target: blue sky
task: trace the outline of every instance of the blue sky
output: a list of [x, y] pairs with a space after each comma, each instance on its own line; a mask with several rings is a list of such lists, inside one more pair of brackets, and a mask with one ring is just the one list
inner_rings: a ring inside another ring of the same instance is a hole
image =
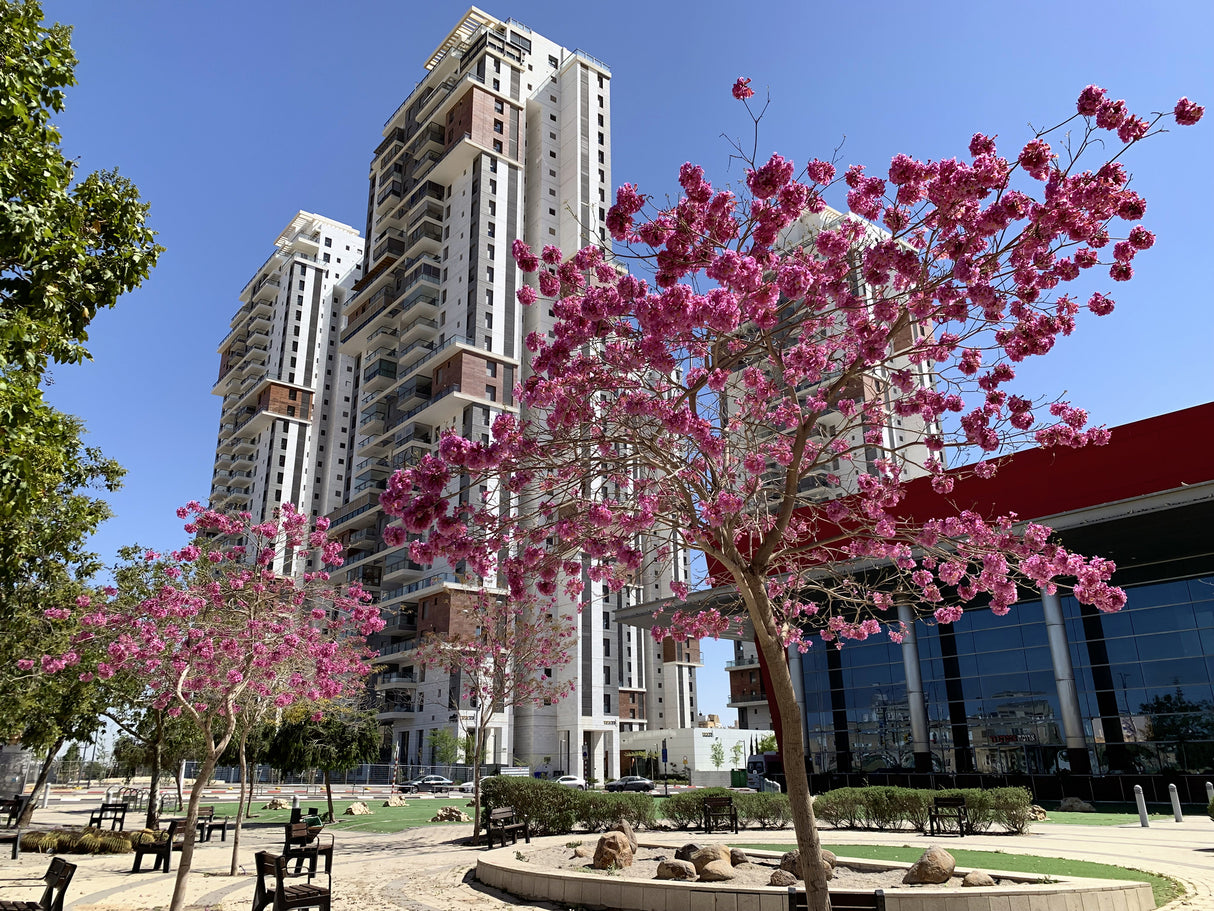
[[[173, 508], [209, 492], [220, 401], [209, 393], [219, 365], [216, 350], [245, 283], [270, 252], [273, 239], [299, 208], [364, 225], [367, 166], [384, 122], [424, 73], [422, 62], [467, 9], [462, 3], [266, 2], [151, 3], [132, 0], [46, 0], [46, 18], [74, 25], [78, 81], [59, 120], [65, 150], [85, 171], [118, 166], [152, 205], [150, 221], [167, 251], [147, 284], [93, 321], [90, 365], [55, 370], [50, 400], [87, 422], [89, 441], [129, 469], [124, 489], [111, 498], [116, 514], [93, 543], [108, 560], [123, 543], [176, 547], [184, 538]], [[661, 198], [673, 190], [680, 163], [702, 163], [717, 185], [742, 177], [721, 134], [749, 135], [749, 120], [728, 89], [740, 74], [773, 100], [758, 141], [761, 157], [777, 150], [799, 164], [841, 148], [841, 164], [862, 163], [878, 174], [899, 151], [922, 159], [961, 156], [973, 131], [999, 134], [1002, 151], [1012, 155], [1029, 136], [1028, 124], [1050, 125], [1067, 117], [1084, 85], [1101, 84], [1137, 112], [1170, 109], [1179, 96], [1214, 105], [1214, 56], [1208, 51], [1214, 11], [1208, 2], [1064, 4], [730, 2], [585, 4], [519, 1], [481, 4], [496, 17], [513, 17], [567, 47], [581, 48], [612, 66], [613, 177]], [[1067, 392], [1099, 422], [1114, 425], [1209, 401], [1214, 373], [1214, 318], [1208, 269], [1214, 196], [1214, 113], [1198, 126], [1152, 139], [1128, 158], [1136, 189], [1149, 200], [1145, 224], [1159, 235], [1156, 247], [1135, 259], [1135, 280], [1112, 289], [1119, 306], [1111, 318], [1083, 320], [1078, 333], [1022, 375], [1030, 393]], [[735, 719], [727, 709], [722, 644], [707, 648], [700, 709]]]

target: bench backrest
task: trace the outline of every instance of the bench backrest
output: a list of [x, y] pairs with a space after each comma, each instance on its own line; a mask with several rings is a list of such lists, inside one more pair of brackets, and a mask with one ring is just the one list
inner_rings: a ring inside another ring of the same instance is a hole
[[210, 821], [214, 819], [215, 813], [215, 806], [204, 806], [198, 808], [197, 817], [198, 821]]
[[69, 863], [61, 857], [53, 858], [43, 879], [47, 886], [38, 907], [51, 911], [62, 911], [64, 903], [64, 896], [77, 868], [75, 864]]
[[[885, 911], [886, 903], [883, 889], [877, 889], [871, 892], [863, 891], [846, 891], [838, 892], [832, 889], [830, 895], [832, 911]], [[809, 907], [806, 891], [789, 886], [789, 911], [803, 911]]]
[[506, 822], [515, 818], [516, 814], [514, 808], [510, 807], [502, 807], [491, 810], [488, 819], [492, 822]]
[[732, 797], [705, 797], [703, 800], [703, 806], [710, 809], [731, 808], [733, 804]]
[[966, 804], [964, 797], [936, 797], [934, 800], [934, 806], [937, 808], [964, 808]]

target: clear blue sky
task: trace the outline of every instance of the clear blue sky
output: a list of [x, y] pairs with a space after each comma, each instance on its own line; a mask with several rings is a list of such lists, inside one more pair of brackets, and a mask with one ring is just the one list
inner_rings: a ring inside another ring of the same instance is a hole
[[[1067, 117], [1081, 88], [1094, 81], [1138, 111], [1169, 109], [1181, 94], [1212, 107], [1205, 122], [1152, 140], [1128, 160], [1159, 243], [1135, 261], [1136, 279], [1113, 289], [1119, 307], [1109, 319], [1088, 321], [1027, 376], [1031, 391], [1067, 391], [1102, 423], [1114, 425], [1208, 401], [1214, 376], [1214, 316], [1209, 269], [1214, 203], [1214, 7], [1207, 0], [1163, 3], [800, 3], [518, 2], [481, 4], [496, 17], [513, 17], [567, 47], [580, 47], [612, 66], [613, 178], [663, 197], [684, 160], [701, 162], [717, 184], [741, 177], [720, 134], [744, 135], [749, 122], [728, 89], [739, 74], [773, 97], [760, 140], [761, 155], [777, 150], [801, 164], [843, 145], [841, 159], [880, 174], [896, 152], [928, 159], [963, 155], [972, 132], [997, 133], [1008, 154], [1028, 137], [1027, 124], [1049, 125]], [[205, 3], [46, 0], [46, 18], [74, 25], [79, 79], [60, 118], [65, 152], [87, 170], [119, 166], [152, 205], [150, 220], [167, 252], [146, 285], [94, 320], [91, 365], [55, 370], [51, 402], [85, 419], [90, 441], [130, 470], [123, 490], [111, 498], [116, 514], [93, 542], [108, 560], [123, 543], [178, 547], [184, 536], [172, 509], [209, 493], [220, 401], [209, 394], [219, 365], [216, 352], [243, 287], [295, 210], [310, 210], [363, 228], [368, 164], [384, 122], [424, 73], [421, 63], [468, 8], [463, 3], [269, 2], [217, 0]], [[701, 709], [732, 719], [720, 666], [726, 645], [710, 646], [701, 680]]]

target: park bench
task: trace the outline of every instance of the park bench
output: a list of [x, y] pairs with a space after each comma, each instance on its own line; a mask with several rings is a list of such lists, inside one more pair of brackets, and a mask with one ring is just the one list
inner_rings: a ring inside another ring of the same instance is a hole
[[324, 873], [331, 878], [331, 871], [334, 845], [332, 835], [327, 835], [328, 843], [321, 842], [321, 834], [318, 827], [310, 826], [305, 822], [285, 824], [285, 837], [282, 857], [288, 860], [292, 859], [296, 860], [294, 875], [300, 875], [305, 859], [309, 865], [309, 879], [316, 874], [319, 857], [325, 857]]
[[[832, 911], [885, 911], [886, 905], [884, 890], [880, 889], [872, 891], [838, 891], [830, 889], [829, 894]], [[789, 887], [788, 892], [789, 896], [788, 911], [807, 911], [808, 907], [807, 895], [803, 888]]]
[[485, 818], [487, 847], [492, 848], [495, 834], [500, 836], [501, 845], [505, 847], [507, 834], [511, 837], [511, 843], [516, 845], [519, 832], [522, 832], [526, 843], [530, 843], [529, 823], [519, 820], [513, 807], [501, 807], [491, 810]]
[[153, 872], [162, 867], [165, 873], [170, 872], [172, 852], [183, 850], [184, 838], [179, 838], [178, 831], [181, 825], [181, 820], [174, 820], [169, 823], [167, 830], [155, 833], [155, 838], [150, 841], [141, 841], [132, 845], [134, 849], [134, 863], [131, 873], [140, 872], [143, 857], [150, 854], [154, 857]]
[[103, 803], [100, 808], [92, 811], [88, 822], [89, 827], [104, 827], [107, 821], [110, 825], [111, 830], [123, 831], [128, 805], [126, 802]]
[[702, 804], [702, 819], [703, 827], [706, 833], [711, 833], [717, 825], [727, 829], [731, 826], [734, 834], [738, 834], [738, 815], [732, 797], [722, 796], [720, 797], [704, 797]]
[[9, 799], [5, 798], [0, 798], [0, 814], [4, 819], [4, 826], [11, 827], [15, 825], [26, 805], [26, 798], [19, 794], [15, 794], [13, 798]]
[[320, 809], [312, 806], [305, 809], [297, 807], [293, 807], [290, 812], [289, 823], [296, 823], [305, 822], [309, 818], [321, 819]]
[[209, 842], [214, 831], [219, 828], [222, 841], [226, 842], [226, 833], [229, 820], [227, 816], [216, 818], [214, 806], [204, 806], [199, 808], [196, 824], [199, 842]]
[[[315, 907], [323, 911], [330, 911], [331, 889], [310, 884], [287, 885], [284, 880], [290, 875], [287, 871], [287, 857], [274, 855], [263, 851], [255, 854], [257, 877], [252, 907], [252, 911], [261, 911], [270, 905], [274, 911], [286, 911], [298, 908]], [[267, 879], [272, 880], [272, 888], [267, 885]]]
[[936, 797], [929, 811], [929, 829], [932, 836], [937, 835], [937, 828], [941, 835], [955, 824], [959, 836], [970, 834], [971, 828], [964, 797]]
[[19, 859], [20, 851], [20, 842], [25, 830], [20, 827], [15, 827], [0, 830], [0, 844], [12, 843], [12, 848], [11, 855], [13, 860]]
[[57, 856], [51, 861], [46, 874], [42, 877], [45, 887], [41, 899], [37, 901], [0, 899], [0, 911], [63, 911], [65, 893], [78, 867]]

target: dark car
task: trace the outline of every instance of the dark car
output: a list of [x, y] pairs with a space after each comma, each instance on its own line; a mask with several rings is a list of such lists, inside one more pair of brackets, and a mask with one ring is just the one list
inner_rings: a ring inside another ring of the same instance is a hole
[[605, 787], [607, 791], [652, 791], [654, 788], [654, 783], [649, 779], [639, 776], [625, 776], [617, 780], [607, 783]]
[[411, 781], [405, 782], [397, 786], [399, 791], [407, 793], [413, 793], [425, 791], [433, 792], [438, 791], [446, 791], [452, 789], [455, 785], [454, 781], [439, 775], [429, 775]]

